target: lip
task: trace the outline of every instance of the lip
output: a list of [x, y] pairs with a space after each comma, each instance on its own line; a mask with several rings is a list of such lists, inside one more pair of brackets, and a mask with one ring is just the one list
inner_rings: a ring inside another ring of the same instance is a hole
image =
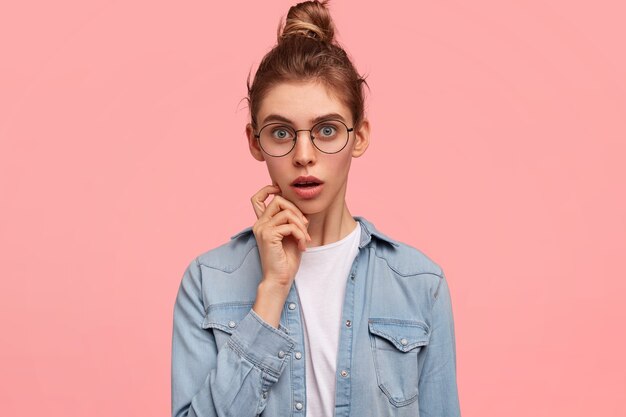
[[298, 176], [291, 184], [292, 186], [296, 184], [296, 183], [305, 182], [315, 182], [321, 184], [323, 184], [323, 181], [313, 176]]
[[302, 199], [312, 199], [318, 196], [321, 192], [323, 188], [323, 182], [315, 186], [303, 188], [292, 185], [291, 186], [295, 194]]

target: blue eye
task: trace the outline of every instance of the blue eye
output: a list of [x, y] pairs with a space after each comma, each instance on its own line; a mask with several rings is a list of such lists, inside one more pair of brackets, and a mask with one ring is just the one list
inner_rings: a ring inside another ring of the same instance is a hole
[[339, 129], [335, 124], [326, 122], [315, 127], [315, 136], [319, 138], [326, 139], [331, 139], [337, 136]]
[[323, 128], [322, 133], [327, 136], [332, 135], [334, 132], [334, 128], [328, 126]]
[[274, 128], [271, 132], [272, 137], [275, 139], [283, 140], [292, 138], [292, 134], [290, 129], [283, 127], [276, 127], [278, 128]]

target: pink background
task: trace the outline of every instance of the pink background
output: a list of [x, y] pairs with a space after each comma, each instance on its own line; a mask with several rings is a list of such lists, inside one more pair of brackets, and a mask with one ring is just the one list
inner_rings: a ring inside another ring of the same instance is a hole
[[[626, 242], [626, 64], [623, 2], [519, 1], [413, 1], [335, 1], [330, 4], [340, 38], [371, 86], [366, 109], [372, 124], [372, 143], [364, 156], [353, 163], [347, 199], [352, 214], [366, 216], [384, 233], [419, 248], [444, 267], [451, 286], [457, 334], [458, 379], [463, 416], [626, 416], [625, 258]], [[193, 257], [221, 243], [256, 220], [249, 198], [270, 179], [264, 166], [248, 153], [244, 131], [247, 116], [245, 79], [275, 42], [277, 22], [294, 2], [21, 1], [4, 3], [0, 12], [0, 299], [2, 415], [93, 416], [167, 416], [170, 412], [170, 355], [173, 302], [184, 269]]]

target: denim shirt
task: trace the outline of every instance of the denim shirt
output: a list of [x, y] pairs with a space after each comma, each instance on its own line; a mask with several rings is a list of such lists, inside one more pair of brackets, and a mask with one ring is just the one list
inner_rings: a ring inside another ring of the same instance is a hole
[[[396, 416], [447, 417], [460, 416], [456, 377], [455, 333], [449, 288], [442, 269], [418, 249], [390, 238], [380, 232], [365, 217], [355, 216], [362, 228], [359, 250], [347, 278], [338, 349], [334, 417]], [[262, 278], [262, 267], [252, 226], [231, 237], [226, 243], [196, 257], [186, 268], [179, 287], [173, 311], [172, 360], [171, 364], [172, 416], [226, 417], [281, 416], [306, 417], [305, 355], [302, 320], [297, 289], [294, 280], [283, 308], [278, 329], [271, 326], [252, 310], [258, 286]]]

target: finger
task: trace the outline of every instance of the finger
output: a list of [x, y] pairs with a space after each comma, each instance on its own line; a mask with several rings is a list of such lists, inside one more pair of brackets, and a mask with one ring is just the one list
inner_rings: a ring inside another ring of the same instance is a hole
[[281, 240], [286, 236], [292, 235], [296, 240], [301, 251], [307, 250], [305, 237], [303, 233], [296, 225], [290, 224], [283, 224], [272, 228], [282, 236]]
[[305, 224], [308, 224], [309, 222], [304, 215], [295, 204], [294, 204], [280, 195], [276, 195], [267, 207], [265, 213], [268, 218], [275, 215], [280, 211], [284, 209], [288, 209], [294, 212], [298, 216], [300, 217]]
[[251, 197], [251, 202], [257, 218], [261, 217], [267, 208], [264, 202], [268, 198], [270, 194], [275, 194], [280, 192], [280, 187], [272, 185], [268, 185], [263, 187], [256, 193]]
[[272, 217], [267, 221], [267, 225], [276, 226], [286, 223], [294, 224], [300, 228], [306, 236], [306, 240], [310, 241], [312, 240], [308, 232], [307, 225], [303, 222], [301, 218], [296, 215], [293, 211], [289, 210], [281, 210], [279, 213]]
[[[270, 203], [262, 216], [261, 220], [266, 222], [284, 212], [292, 214], [294, 220], [302, 229], [307, 236], [307, 240], [311, 241], [312, 239], [308, 233], [308, 227], [309, 221], [295, 205], [289, 201], [277, 195]], [[280, 218], [284, 220], [284, 214]]]

